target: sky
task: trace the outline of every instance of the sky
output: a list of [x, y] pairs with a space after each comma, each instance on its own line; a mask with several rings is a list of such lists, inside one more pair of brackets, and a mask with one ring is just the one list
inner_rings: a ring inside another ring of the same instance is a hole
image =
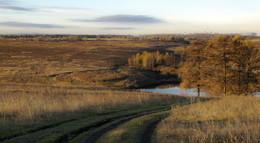
[[147, 34], [178, 34], [201, 33], [245, 33], [254, 32], [260, 35], [260, 0], [0, 0], [0, 34], [90, 34], [130, 34], [134, 35]]

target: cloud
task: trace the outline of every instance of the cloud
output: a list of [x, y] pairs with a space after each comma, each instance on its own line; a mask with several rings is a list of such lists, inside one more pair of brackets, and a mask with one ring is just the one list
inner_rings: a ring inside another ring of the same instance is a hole
[[15, 6], [0, 6], [0, 9], [10, 10], [15, 11], [34, 11], [34, 9], [28, 8], [19, 7]]
[[161, 20], [150, 16], [142, 15], [113, 15], [109, 16], [105, 16], [97, 18], [92, 20], [80, 19], [75, 20], [75, 21], [82, 22], [96, 22], [113, 23], [140, 23], [138, 24], [147, 23], [159, 23], [164, 21]]
[[102, 28], [102, 30], [132, 30], [136, 28], [133, 27], [105, 27], [107, 28]]
[[33, 11], [36, 10], [31, 8], [27, 8], [16, 6], [12, 6], [14, 5], [12, 4], [17, 2], [13, 0], [7, 0], [9, 1], [5, 0], [0, 0], [0, 9], [8, 10], [15, 11]]
[[57, 13], [66, 14], [93, 14], [91, 15], [95, 14], [91, 12], [86, 10], [81, 9], [77, 9], [63, 8], [48, 8], [46, 9], [42, 9], [45, 11]]
[[47, 24], [39, 24], [31, 23], [15, 22], [10, 21], [8, 22], [4, 22], [0, 23], [0, 25], [4, 26], [15, 27], [31, 28], [68, 28], [66, 27], [57, 25]]
[[4, 5], [14, 2], [14, 0], [0, 0], [0, 4]]

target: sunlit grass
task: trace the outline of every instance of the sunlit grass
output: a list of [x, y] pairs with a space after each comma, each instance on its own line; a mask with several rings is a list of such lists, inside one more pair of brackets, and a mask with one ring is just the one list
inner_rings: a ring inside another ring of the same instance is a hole
[[171, 116], [164, 120], [159, 126], [157, 132], [157, 141], [160, 142], [226, 142], [260, 142], [260, 98], [254, 97], [227, 97], [222, 99], [214, 101], [210, 101], [205, 103], [200, 103], [194, 104], [190, 106], [182, 107], [172, 109]]
[[153, 103], [158, 103], [164, 101], [168, 101], [175, 98], [175, 97], [168, 95], [161, 95], [142, 92], [127, 91], [113, 90], [103, 90], [72, 88], [66, 88], [58, 87], [60, 88], [42, 87], [32, 87], [28, 86], [24, 87], [14, 86], [7, 86], [1, 89], [0, 96], [0, 124], [4, 125], [6, 121], [14, 120], [18, 121], [31, 120], [35, 120], [41, 118], [51, 117], [60, 114], [67, 114], [75, 112], [86, 111], [91, 110], [97, 111], [101, 111], [105, 109], [120, 108], [138, 105]]

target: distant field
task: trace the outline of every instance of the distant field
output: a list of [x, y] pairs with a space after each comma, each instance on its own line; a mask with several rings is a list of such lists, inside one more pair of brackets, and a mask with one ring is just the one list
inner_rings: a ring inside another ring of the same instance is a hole
[[253, 42], [260, 42], [260, 38], [258, 39], [252, 39]]
[[253, 39], [252, 41], [256, 46], [256, 48], [257, 46], [259, 50], [260, 48], [260, 39]]
[[95, 84], [95, 86], [101, 82], [108, 82], [113, 83], [116, 81], [123, 81], [120, 83], [115, 83], [120, 87], [129, 85], [124, 84], [130, 80], [124, 81], [131, 72], [132, 71], [126, 68], [121, 68], [127, 65], [127, 59], [138, 52], [147, 51], [154, 51], [158, 50], [164, 52], [167, 48], [180, 46], [181, 44], [170, 42], [135, 41], [91, 41], [69, 42], [47, 42], [13, 41], [0, 41], [0, 65], [0, 75], [1, 83], [9, 82], [22, 83], [33, 83], [56, 84], [86, 84], [90, 86]]

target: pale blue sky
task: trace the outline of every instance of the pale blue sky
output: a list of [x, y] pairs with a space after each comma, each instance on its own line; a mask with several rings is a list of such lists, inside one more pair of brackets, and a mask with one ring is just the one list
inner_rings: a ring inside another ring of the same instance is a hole
[[183, 33], [238, 33], [255, 32], [260, 35], [260, 0], [0, 0], [0, 34], [15, 33], [15, 34], [36, 33], [59, 34], [160, 34]]

